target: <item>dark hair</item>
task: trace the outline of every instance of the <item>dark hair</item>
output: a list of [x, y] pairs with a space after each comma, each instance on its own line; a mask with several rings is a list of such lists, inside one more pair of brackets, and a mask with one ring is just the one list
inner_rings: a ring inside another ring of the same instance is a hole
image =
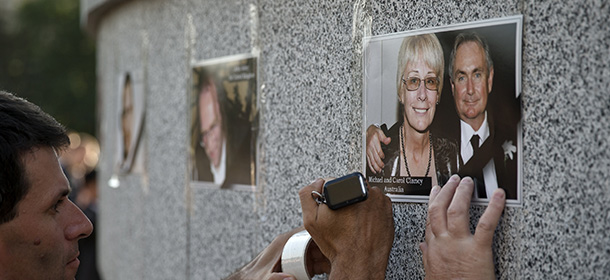
[[49, 147], [59, 150], [69, 145], [69, 140], [64, 127], [34, 104], [7, 92], [0, 91], [0, 224], [6, 223], [16, 217], [16, 206], [25, 195], [31, 185], [26, 176], [23, 155], [39, 147]]
[[195, 78], [195, 82], [194, 89], [196, 90], [195, 95], [194, 103], [196, 108], [196, 115], [193, 129], [196, 133], [197, 137], [200, 137], [200, 123], [199, 114], [200, 110], [199, 106], [199, 102], [204, 88], [210, 86], [214, 86], [216, 90], [214, 97], [219, 106], [220, 112], [219, 112], [223, 119], [221, 125], [223, 132], [226, 131], [225, 108], [226, 99], [224, 95], [220, 91], [224, 88], [217, 83], [217, 77], [214, 73], [213, 69], [209, 70], [204, 67], [201, 67], [194, 70]]
[[211, 74], [204, 67], [200, 67], [200, 68], [193, 69], [196, 77], [195, 83], [196, 81], [195, 91], [196, 89], [196, 94], [199, 95], [203, 88], [207, 87], [208, 86], [213, 82], [213, 78]]
[[93, 170], [87, 173], [84, 178], [85, 182], [85, 185], [91, 182], [95, 182], [97, 179], [97, 173], [95, 169], [93, 169]]
[[453, 81], [454, 70], [454, 66], [457, 50], [461, 44], [468, 42], [475, 42], [484, 50], [487, 67], [488, 74], [493, 67], [493, 61], [490, 54], [489, 47], [485, 38], [478, 34], [474, 32], [467, 33], [461, 33], [456, 37], [452, 51], [450, 57], [450, 62], [448, 65], [448, 73], [451, 81]]

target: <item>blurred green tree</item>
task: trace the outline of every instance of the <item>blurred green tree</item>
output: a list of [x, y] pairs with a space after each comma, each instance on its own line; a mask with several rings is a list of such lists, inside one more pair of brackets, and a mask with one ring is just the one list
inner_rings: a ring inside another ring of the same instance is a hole
[[96, 102], [95, 47], [93, 40], [80, 28], [79, 13], [79, 0], [33, 0], [24, 2], [17, 12], [17, 21], [13, 30], [4, 30], [4, 26], [0, 26], [0, 89], [14, 93], [38, 105], [70, 129], [95, 135]]

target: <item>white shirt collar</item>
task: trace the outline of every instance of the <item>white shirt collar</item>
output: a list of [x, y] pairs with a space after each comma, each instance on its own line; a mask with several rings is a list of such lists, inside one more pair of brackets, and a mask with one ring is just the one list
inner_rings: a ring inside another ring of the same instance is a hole
[[214, 183], [218, 185], [222, 185], [224, 183], [226, 176], [226, 140], [224, 140], [222, 146], [221, 160], [218, 168], [215, 168], [213, 164], [210, 164], [211, 170], [213, 174], [214, 179]]
[[464, 162], [465, 163], [472, 157], [473, 153], [473, 149], [470, 144], [470, 140], [475, 133], [480, 136], [479, 142], [479, 146], [490, 136], [490, 132], [487, 115], [487, 111], [485, 111], [485, 117], [483, 122], [480, 128], [476, 131], [468, 124], [462, 120], [460, 120], [461, 134], [461, 140], [460, 145], [461, 155]]

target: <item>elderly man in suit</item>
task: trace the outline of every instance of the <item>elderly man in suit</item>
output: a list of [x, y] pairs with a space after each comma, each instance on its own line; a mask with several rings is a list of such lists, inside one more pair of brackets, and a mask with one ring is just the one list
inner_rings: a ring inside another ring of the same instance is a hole
[[488, 100], [493, 88], [494, 68], [487, 43], [481, 36], [475, 33], [461, 33], [456, 38], [450, 58], [449, 71], [451, 86], [457, 113], [460, 119], [460, 133], [459, 137], [461, 160], [459, 173], [464, 176], [472, 176], [475, 182], [474, 196], [480, 198], [489, 198], [496, 188], [503, 188], [506, 192], [508, 199], [516, 199], [516, 168], [516, 157], [507, 158], [504, 151], [506, 146], [516, 142], [510, 128], [505, 125], [488, 110]]

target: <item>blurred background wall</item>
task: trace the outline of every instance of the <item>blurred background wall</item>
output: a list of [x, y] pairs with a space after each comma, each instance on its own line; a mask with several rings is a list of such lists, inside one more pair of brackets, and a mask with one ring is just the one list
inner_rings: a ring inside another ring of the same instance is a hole
[[[143, 1], [80, 0], [81, 24], [95, 39], [98, 124], [102, 155], [99, 167], [98, 261], [104, 279], [221, 279], [248, 262], [278, 234], [301, 224], [298, 189], [319, 177], [338, 176], [361, 169], [362, 132], [362, 36], [384, 34], [520, 14], [524, 16], [523, 37], [523, 207], [507, 209], [498, 228], [494, 245], [498, 274], [501, 279], [602, 279], [610, 276], [610, 213], [608, 206], [610, 202], [610, 92], [610, 7], [606, 1], [463, 1], [381, 1], [165, 0]], [[259, 54], [260, 129], [259, 134], [259, 179], [255, 192], [195, 188], [189, 183], [188, 150], [188, 97], [191, 62], [243, 53]], [[418, 244], [423, 240], [426, 204], [394, 203], [396, 236], [387, 273], [387, 279], [419, 279], [424, 276]], [[119, 76], [134, 72], [144, 96], [145, 111], [136, 169], [128, 174], [116, 171], [121, 100]], [[475, 205], [471, 215], [477, 219], [484, 209]]]

